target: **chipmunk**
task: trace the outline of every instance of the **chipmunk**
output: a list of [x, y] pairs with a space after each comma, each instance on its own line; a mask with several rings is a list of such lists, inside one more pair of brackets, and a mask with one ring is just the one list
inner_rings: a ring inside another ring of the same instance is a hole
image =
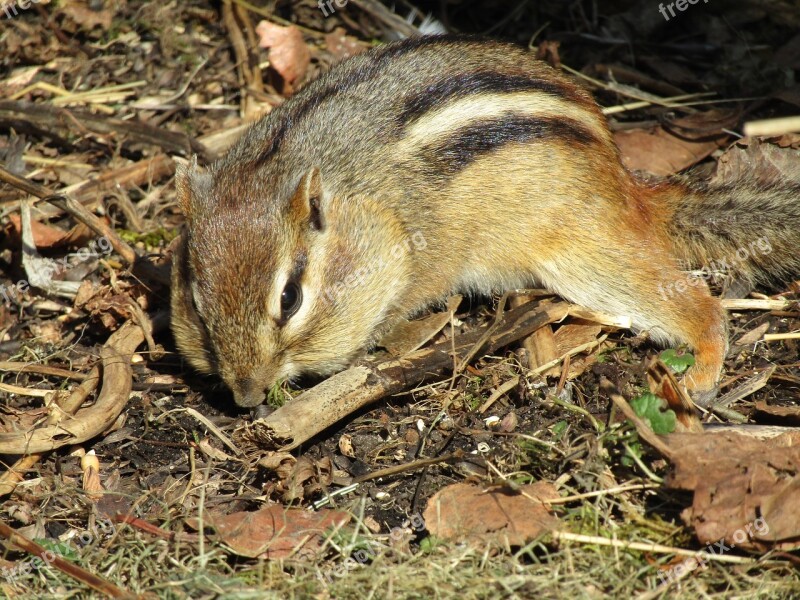
[[[701, 265], [751, 249], [737, 265], [752, 282], [778, 277], [800, 268], [800, 185], [741, 184], [715, 189], [675, 179], [647, 185], [625, 169], [600, 109], [589, 93], [521, 47], [506, 43], [446, 36], [417, 37], [373, 49], [337, 65], [251, 127], [223, 158], [202, 171], [195, 162], [178, 170], [177, 197], [188, 224], [174, 259], [172, 286], [172, 327], [179, 350], [200, 373], [219, 373], [241, 407], [258, 406], [273, 383], [308, 373], [326, 375], [346, 367], [393, 325], [456, 292], [481, 294], [541, 285], [571, 301], [603, 312], [630, 316], [634, 327], [663, 344], [689, 344], [697, 359], [683, 381], [697, 399], [714, 397], [728, 346], [725, 313], [702, 279], [688, 279], [678, 266], [682, 260]], [[752, 243], [766, 237], [771, 251], [758, 252]]]

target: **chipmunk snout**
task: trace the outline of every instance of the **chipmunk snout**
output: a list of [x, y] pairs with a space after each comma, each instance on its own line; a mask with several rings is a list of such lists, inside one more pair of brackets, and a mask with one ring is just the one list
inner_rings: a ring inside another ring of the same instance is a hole
[[253, 378], [243, 378], [235, 381], [231, 388], [233, 391], [235, 403], [241, 407], [254, 407], [262, 404], [265, 398], [266, 387], [257, 379]]

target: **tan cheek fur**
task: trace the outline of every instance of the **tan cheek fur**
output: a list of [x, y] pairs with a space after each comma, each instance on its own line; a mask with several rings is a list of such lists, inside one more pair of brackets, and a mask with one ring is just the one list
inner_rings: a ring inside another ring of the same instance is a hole
[[202, 374], [212, 374], [214, 370], [208, 356], [209, 342], [194, 310], [191, 297], [191, 287], [184, 267], [185, 255], [185, 243], [178, 243], [173, 258], [171, 290], [171, 326], [177, 347], [192, 367]]
[[[400, 305], [410, 281], [408, 255], [410, 244], [406, 233], [393, 214], [379, 203], [368, 198], [357, 201], [331, 201], [326, 216], [329, 229], [310, 252], [308, 265], [304, 278], [305, 297], [303, 311], [287, 324], [282, 337], [286, 353], [292, 357], [292, 375], [305, 371], [327, 374], [345, 366], [367, 347], [376, 341], [376, 337], [398, 317]], [[382, 232], [380, 244], [370, 237], [376, 229]]]

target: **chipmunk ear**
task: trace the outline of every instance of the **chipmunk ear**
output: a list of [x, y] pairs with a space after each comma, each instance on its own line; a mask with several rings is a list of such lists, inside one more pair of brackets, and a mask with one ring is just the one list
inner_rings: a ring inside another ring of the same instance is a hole
[[323, 229], [324, 225], [324, 221], [322, 207], [322, 192], [321, 177], [318, 167], [313, 167], [306, 174], [301, 181], [291, 200], [290, 206], [292, 214], [302, 222], [307, 222], [312, 229], [319, 231]]
[[206, 171], [201, 171], [198, 167], [196, 154], [188, 164], [178, 164], [176, 170], [176, 183], [177, 199], [180, 207], [185, 216], [189, 219], [196, 215], [204, 199], [208, 197], [212, 181], [211, 175]]

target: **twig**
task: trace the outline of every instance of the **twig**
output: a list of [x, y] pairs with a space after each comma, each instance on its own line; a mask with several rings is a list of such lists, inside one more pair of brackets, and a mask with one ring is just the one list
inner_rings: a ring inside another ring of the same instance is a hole
[[449, 462], [453, 460], [458, 460], [464, 457], [464, 453], [461, 449], [447, 455], [423, 459], [419, 459], [408, 463], [385, 468], [353, 478], [353, 483], [357, 484], [372, 480], [418, 470], [433, 465]]
[[16, 101], [0, 101], [0, 122], [29, 123], [46, 130], [58, 130], [61, 135], [66, 136], [71, 133], [125, 136], [136, 141], [153, 145], [161, 148], [166, 152], [177, 153], [185, 155], [197, 154], [205, 162], [209, 162], [211, 157], [204, 145], [188, 135], [156, 127], [140, 121], [129, 121], [101, 116], [87, 111], [60, 108], [47, 104]]
[[108, 597], [135, 600], [135, 595], [88, 571], [67, 560], [20, 534], [4, 522], [0, 521], [0, 537], [7, 539], [10, 543], [24, 551], [37, 557], [46, 564], [51, 564], [56, 568], [78, 581], [85, 584], [100, 593]]
[[797, 303], [787, 299], [780, 298], [776, 299], [721, 299], [722, 307], [729, 311], [738, 310], [762, 310], [767, 311], [780, 310], [784, 310]]
[[744, 123], [743, 131], [745, 136], [774, 136], [794, 132], [800, 132], [800, 116], [787, 117], [752, 121]]
[[98, 235], [107, 239], [114, 249], [128, 264], [132, 266], [136, 274], [157, 282], [169, 285], [169, 276], [164, 270], [157, 267], [148, 260], [138, 255], [133, 248], [129, 245], [111, 228], [93, 214], [81, 204], [70, 197], [58, 194], [54, 194], [46, 187], [14, 174], [0, 166], [0, 180], [10, 184], [32, 195], [45, 200], [70, 214], [93, 231]]
[[35, 389], [22, 387], [4, 383], [0, 383], [0, 391], [13, 394], [32, 397], [39, 397], [43, 398], [54, 390], [44, 389]]
[[517, 386], [520, 380], [520, 376], [515, 376], [498, 387], [490, 396], [482, 406], [478, 409], [478, 413], [483, 413], [487, 410], [501, 397], [516, 386]]

